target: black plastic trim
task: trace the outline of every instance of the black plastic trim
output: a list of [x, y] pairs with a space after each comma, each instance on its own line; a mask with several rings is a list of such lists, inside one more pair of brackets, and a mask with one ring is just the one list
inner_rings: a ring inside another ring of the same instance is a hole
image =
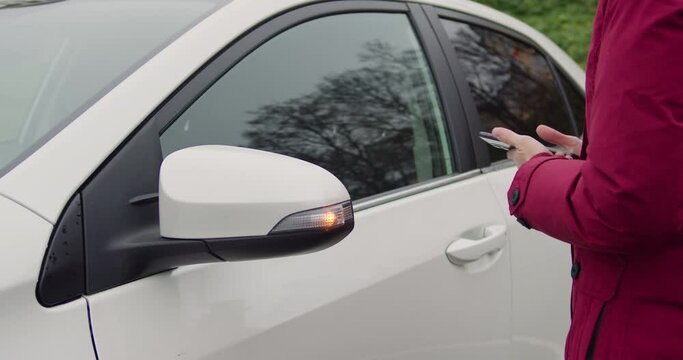
[[36, 289], [36, 296], [39, 303], [45, 307], [53, 306], [79, 298], [85, 293], [85, 273], [83, 219], [81, 196], [79, 192], [69, 202], [53, 230], [47, 251], [44, 257]]
[[440, 14], [437, 9], [428, 5], [423, 5], [423, 8], [444, 53], [450, 68], [451, 73], [460, 95], [464, 116], [468, 125], [469, 137], [469, 142], [472, 149], [475, 164], [475, 168], [481, 168], [490, 165], [489, 152], [485, 143], [479, 140], [479, 132], [482, 130], [477, 109], [465, 74], [460, 66], [460, 62], [444, 28], [440, 21]]
[[[573, 77], [568, 74], [568, 72], [558, 65], [553, 61], [551, 61], [554, 71], [554, 75], [561, 88], [564, 99], [565, 99], [567, 108], [574, 123], [576, 135], [583, 138], [583, 133], [579, 132], [580, 127], [578, 126], [581, 125], [584, 129], [586, 124], [579, 124], [576, 118], [576, 115], [569, 99], [569, 95], [567, 94], [567, 90], [564, 83], [560, 77], [560, 75], [564, 77], [574, 88], [583, 98], [585, 102], [585, 89], [575, 81]], [[553, 58], [547, 57], [551, 60]]]
[[422, 7], [416, 4], [408, 4], [410, 11], [410, 16], [427, 57], [438, 91], [450, 134], [452, 150], [456, 161], [456, 169], [461, 173], [474, 169], [476, 166], [472, 149], [472, 139], [467, 135], [470, 131], [461, 101], [460, 92], [454, 80], [452, 70], [448, 60], [429, 20]]
[[290, 232], [279, 234], [270, 234], [262, 236], [209, 239], [203, 240], [212, 252], [225, 261], [235, 261], [259, 259], [304, 254], [322, 250], [336, 244], [349, 234], [354, 229], [354, 220], [351, 219], [338, 228], [328, 231], [306, 231]]
[[154, 194], [158, 191], [159, 171], [162, 159], [158, 134], [153, 126], [146, 126], [102, 167], [99, 172], [81, 191], [83, 201], [86, 269], [86, 293], [91, 294], [162, 271], [182, 265], [221, 261], [211, 254], [205, 244], [199, 240], [167, 242], [162, 240], [159, 231], [158, 201]]
[[433, 8], [433, 11], [438, 17], [478, 26], [487, 28], [494, 31], [504, 34], [535, 48], [545, 55], [547, 55], [546, 51], [541, 51], [542, 47], [532, 39], [507, 27], [501, 25], [486, 19], [469, 14], [462, 13], [457, 11], [433, 6], [425, 5], [425, 7]]
[[159, 194], [157, 193], [148, 193], [150, 194], [145, 194], [136, 196], [130, 199], [129, 202], [131, 204], [142, 204], [150, 202], [158, 202]]
[[572, 128], [576, 136], [579, 136], [578, 125], [568, 97], [565, 88], [559, 75], [558, 67], [550, 56], [545, 55], [545, 58], [548, 64], [551, 69], [555, 83], [558, 88], [562, 98], [563, 104], [564, 104], [570, 120], [572, 123]]

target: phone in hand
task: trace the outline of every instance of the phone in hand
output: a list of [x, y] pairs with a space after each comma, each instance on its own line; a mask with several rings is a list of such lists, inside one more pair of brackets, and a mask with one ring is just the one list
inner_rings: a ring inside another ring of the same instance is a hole
[[488, 144], [493, 147], [502, 150], [506, 151], [513, 150], [515, 146], [511, 146], [499, 140], [492, 134], [488, 132], [481, 131], [479, 134], [479, 137]]

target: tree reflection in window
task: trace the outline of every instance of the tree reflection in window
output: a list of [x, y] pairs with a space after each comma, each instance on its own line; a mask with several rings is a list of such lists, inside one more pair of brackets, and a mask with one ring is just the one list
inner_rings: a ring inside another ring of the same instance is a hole
[[[314, 20], [308, 29], [305, 24], [285, 33], [284, 39], [275, 38], [247, 57], [224, 76], [182, 115], [161, 137], [164, 155], [181, 148], [203, 144], [221, 144], [242, 146], [280, 153], [305, 160], [327, 169], [342, 181], [355, 200], [452, 173], [453, 168], [448, 137], [432, 77], [424, 56], [405, 16], [394, 14], [352, 14]], [[351, 20], [356, 21], [353, 26], [359, 39], [343, 45], [327, 42], [321, 43], [325, 48], [311, 51], [311, 41], [336, 35], [336, 28]], [[277, 64], [277, 69], [265, 68], [261, 64]], [[277, 54], [280, 49], [291, 51], [286, 54]], [[308, 54], [298, 56], [297, 49]]]
[[[535, 128], [541, 124], [546, 124], [568, 134], [574, 134], [575, 130], [552, 71], [544, 56], [532, 47], [505, 35], [473, 25], [446, 20], [442, 21], [465, 74], [478, 111], [483, 131], [488, 131], [497, 126], [505, 127], [519, 133], [536, 137]], [[492, 160], [504, 159], [505, 154], [499, 150], [491, 149]]]
[[316, 164], [330, 171], [343, 181], [354, 198], [361, 198], [449, 173], [448, 159], [445, 152], [443, 128], [436, 125], [442, 121], [434, 95], [434, 90], [422, 67], [421, 54], [413, 50], [398, 53], [380, 40], [366, 44], [366, 51], [360, 54], [363, 67], [325, 78], [318, 84], [315, 92], [280, 103], [265, 106], [257, 110], [249, 131], [245, 134], [249, 141], [248, 146], [296, 157]]

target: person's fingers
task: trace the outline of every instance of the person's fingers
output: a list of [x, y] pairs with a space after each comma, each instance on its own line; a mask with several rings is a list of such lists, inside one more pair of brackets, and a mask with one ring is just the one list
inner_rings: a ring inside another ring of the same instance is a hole
[[492, 134], [501, 141], [509, 145], [516, 147], [522, 137], [522, 136], [508, 129], [500, 127], [497, 127], [492, 130]]
[[577, 145], [577, 141], [581, 141], [579, 139], [573, 136], [564, 134], [552, 128], [545, 125], [539, 125], [536, 130], [536, 131], [540, 138], [547, 142], [564, 147], [568, 149], [572, 149]]
[[512, 160], [514, 155], [515, 149], [510, 149], [512, 150], [507, 151], [506, 155], [507, 159]]

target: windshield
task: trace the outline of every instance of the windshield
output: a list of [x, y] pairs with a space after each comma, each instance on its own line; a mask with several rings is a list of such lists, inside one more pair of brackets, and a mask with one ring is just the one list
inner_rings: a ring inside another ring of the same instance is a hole
[[94, 0], [41, 1], [33, 0], [0, 0], [0, 176], [42, 144], [132, 72], [183, 32], [227, 1], [220, 0], [130, 0], [126, 1]]

